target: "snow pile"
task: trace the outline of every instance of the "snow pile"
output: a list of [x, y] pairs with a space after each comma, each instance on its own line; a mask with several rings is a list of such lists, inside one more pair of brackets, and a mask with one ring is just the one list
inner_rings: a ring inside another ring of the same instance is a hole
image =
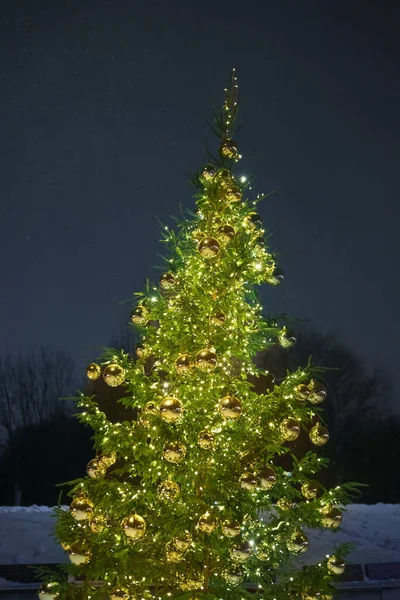
[[[363, 505], [350, 505], [344, 514], [342, 530], [338, 532], [313, 530], [309, 532], [310, 549], [304, 557], [304, 563], [314, 563], [324, 559], [339, 543], [350, 542], [357, 545], [350, 557], [351, 562], [361, 564], [380, 562], [400, 562], [400, 505], [378, 504], [373, 506]], [[0, 564], [45, 564], [67, 562], [69, 557], [54, 540], [52, 534], [55, 522], [54, 514], [50, 507], [32, 506], [30, 507], [0, 507]]]

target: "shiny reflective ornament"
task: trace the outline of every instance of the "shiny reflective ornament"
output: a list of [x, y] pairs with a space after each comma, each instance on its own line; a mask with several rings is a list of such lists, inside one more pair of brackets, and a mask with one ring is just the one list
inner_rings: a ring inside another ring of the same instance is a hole
[[279, 333], [277, 337], [277, 340], [280, 345], [284, 348], [290, 348], [294, 346], [297, 340], [293, 332], [289, 331], [285, 326]]
[[218, 241], [214, 238], [210, 237], [204, 237], [200, 242], [198, 248], [199, 252], [202, 257], [207, 259], [214, 258], [219, 254], [220, 249], [220, 245]]
[[180, 493], [180, 488], [178, 484], [170, 479], [167, 479], [159, 485], [157, 490], [158, 496], [161, 500], [165, 502], [170, 501], [175, 501], [178, 497]]
[[168, 290], [173, 288], [176, 284], [176, 279], [174, 275], [170, 272], [166, 272], [161, 275], [159, 279], [159, 284], [162, 289]]
[[233, 177], [231, 173], [228, 169], [222, 169], [218, 170], [217, 174], [217, 178], [218, 182], [222, 188], [226, 189], [229, 185], [231, 185], [233, 181]]
[[70, 505], [70, 510], [71, 514], [75, 520], [79, 521], [83, 521], [89, 518], [93, 511], [93, 503], [88, 498], [81, 496], [83, 497], [77, 497], [73, 499]]
[[320, 382], [312, 381], [311, 383], [311, 387], [310, 394], [308, 398], [309, 401], [313, 404], [318, 404], [324, 401], [327, 395], [327, 390], [325, 386], [321, 383]]
[[319, 424], [317, 424], [311, 428], [309, 432], [309, 438], [312, 443], [317, 446], [320, 447], [326, 444], [329, 440], [329, 433], [328, 429]]
[[58, 582], [45, 582], [40, 585], [38, 594], [40, 600], [57, 600], [59, 597], [59, 586]]
[[198, 590], [202, 589], [204, 582], [204, 581], [203, 577], [199, 574], [197, 577], [185, 578], [180, 581], [179, 585], [180, 589], [187, 591], [191, 591]]
[[114, 588], [110, 591], [110, 600], [128, 600], [129, 598], [129, 592], [124, 588], [116, 588], [118, 587]]
[[242, 563], [246, 562], [250, 557], [251, 555], [251, 549], [250, 545], [246, 542], [242, 544], [232, 547], [230, 551], [231, 556], [234, 561]]
[[264, 248], [266, 246], [266, 242], [264, 238], [260, 236], [261, 237], [257, 237], [255, 241], [255, 245], [259, 247], [260, 248]]
[[280, 433], [284, 441], [295, 441], [299, 437], [300, 431], [300, 425], [298, 421], [290, 417], [283, 420], [279, 427]]
[[316, 482], [305, 482], [301, 487], [301, 492], [304, 497], [309, 500], [315, 499], [318, 495], [321, 489], [318, 483]]
[[303, 402], [307, 400], [308, 400], [310, 394], [310, 390], [308, 385], [304, 384], [299, 384], [295, 389], [295, 396], [296, 400]]
[[174, 397], [165, 397], [161, 403], [159, 409], [161, 418], [165, 421], [170, 423], [178, 421], [181, 417], [183, 413], [183, 406], [182, 402], [178, 399]]
[[328, 570], [332, 573], [336, 575], [342, 575], [345, 570], [345, 562], [340, 557], [333, 555], [328, 558], [327, 565]]
[[184, 552], [188, 550], [192, 542], [192, 540], [189, 532], [185, 531], [184, 535], [173, 539], [173, 543], [174, 545], [179, 551]]
[[219, 405], [219, 411], [221, 415], [224, 419], [231, 419], [235, 420], [239, 418], [242, 412], [242, 406], [240, 401], [236, 397], [232, 396], [226, 396], [220, 400]]
[[103, 477], [105, 475], [107, 468], [103, 461], [100, 459], [96, 457], [89, 462], [87, 466], [87, 474], [90, 478], [94, 479]]
[[258, 474], [258, 478], [260, 482], [260, 487], [265, 490], [271, 489], [276, 483], [276, 473], [274, 469], [270, 467], [265, 466]]
[[263, 224], [262, 216], [258, 215], [260, 214], [255, 212], [251, 212], [245, 216], [244, 223], [245, 227], [250, 228], [248, 229], [254, 230], [257, 228], [262, 228]]
[[219, 147], [219, 152], [222, 158], [230, 160], [235, 160], [239, 157], [237, 144], [234, 140], [228, 139], [222, 141]]
[[101, 515], [95, 515], [90, 521], [90, 528], [93, 533], [102, 533], [105, 529], [107, 526], [107, 522], [105, 516]]
[[289, 510], [291, 509], [293, 504], [291, 500], [287, 498], [281, 498], [276, 501], [276, 506], [282, 510]]
[[226, 318], [224, 313], [221, 311], [217, 311], [210, 317], [210, 321], [213, 325], [218, 326], [222, 326], [225, 322]]
[[112, 387], [116, 387], [120, 385], [124, 382], [125, 378], [125, 369], [117, 364], [110, 364], [104, 369], [103, 374], [103, 378], [107, 385]]
[[192, 237], [199, 243], [203, 238], [208, 237], [205, 235], [207, 234], [202, 231], [198, 229], [197, 229], [192, 232]]
[[197, 524], [197, 528], [201, 531], [205, 533], [210, 534], [215, 530], [218, 525], [218, 521], [213, 514], [207, 511], [207, 512], [200, 516]]
[[226, 224], [220, 226], [217, 231], [218, 237], [222, 242], [226, 243], [230, 241], [234, 238], [236, 234], [235, 229], [231, 226]]
[[94, 363], [92, 363], [88, 365], [86, 369], [86, 373], [87, 377], [91, 380], [96, 380], [100, 377], [101, 373], [101, 368], [98, 364]]
[[283, 282], [285, 277], [284, 274], [283, 270], [277, 267], [275, 267], [271, 272], [267, 274], [266, 281], [270, 284], [275, 286], [279, 285]]
[[209, 349], [203, 349], [197, 353], [196, 358], [196, 366], [201, 369], [206, 370], [213, 370], [217, 365], [217, 356], [215, 352]]
[[147, 415], [157, 415], [159, 412], [159, 408], [155, 402], [151, 401], [147, 402], [143, 410], [143, 413]]
[[179, 356], [178, 357], [175, 362], [175, 366], [177, 373], [182, 375], [187, 374], [190, 372], [193, 365], [191, 358], [188, 354], [183, 354]]
[[243, 582], [244, 578], [244, 572], [239, 568], [241, 567], [237, 567], [224, 572], [223, 574], [223, 578], [225, 582], [233, 586], [237, 586], [241, 584]]
[[122, 526], [124, 534], [131, 539], [136, 540], [141, 539], [145, 535], [146, 529], [146, 523], [143, 517], [135, 513], [125, 518], [122, 522]]
[[138, 342], [135, 347], [135, 352], [136, 356], [140, 359], [144, 359], [149, 357], [151, 355], [151, 351], [149, 347], [147, 346], [142, 342]]
[[235, 521], [234, 521], [227, 520], [223, 522], [222, 527], [222, 532], [226, 537], [233, 538], [239, 535], [241, 530], [241, 527], [239, 523]]
[[69, 550], [69, 558], [72, 563], [78, 566], [86, 564], [90, 561], [92, 554], [90, 549], [84, 546], [79, 542], [72, 545]]
[[181, 562], [184, 558], [185, 555], [184, 552], [178, 550], [174, 545], [172, 541], [171, 541], [166, 544], [165, 550], [166, 548], [166, 557], [168, 562], [172, 562], [174, 563]]
[[324, 527], [329, 528], [335, 529], [341, 526], [342, 520], [342, 513], [338, 508], [329, 505], [319, 510], [322, 516], [321, 522]]
[[300, 554], [304, 553], [308, 550], [309, 544], [307, 536], [300, 530], [293, 533], [287, 541], [286, 543], [287, 549], [291, 552], [295, 554]]
[[202, 177], [205, 181], [209, 181], [213, 180], [216, 174], [216, 170], [214, 166], [210, 165], [205, 165], [207, 166], [204, 166], [201, 172]]
[[213, 447], [214, 439], [214, 435], [210, 432], [204, 430], [199, 433], [198, 438], [198, 442], [199, 446], [203, 449], [210, 449]]
[[182, 443], [178, 442], [170, 442], [165, 445], [163, 451], [163, 458], [169, 462], [176, 464], [180, 462], [184, 458], [186, 454], [186, 447]]
[[256, 555], [259, 560], [263, 561], [267, 561], [270, 559], [271, 555], [271, 548], [269, 543], [265, 540], [263, 540], [257, 545], [256, 550]]
[[239, 202], [240, 201], [242, 197], [242, 193], [239, 187], [235, 185], [230, 185], [225, 189], [224, 194], [224, 195], [226, 199], [229, 203]]
[[249, 472], [244, 472], [241, 476], [239, 480], [241, 487], [246, 490], [251, 491], [253, 490], [257, 487], [258, 483], [256, 476]]
[[102, 462], [103, 462], [106, 467], [108, 468], [114, 464], [117, 460], [117, 456], [115, 452], [110, 452], [112, 453], [98, 455], [96, 458]]
[[130, 314], [130, 320], [133, 324], [141, 326], [145, 325], [148, 320], [149, 316], [149, 312], [143, 305], [139, 305], [134, 308], [133, 309]]

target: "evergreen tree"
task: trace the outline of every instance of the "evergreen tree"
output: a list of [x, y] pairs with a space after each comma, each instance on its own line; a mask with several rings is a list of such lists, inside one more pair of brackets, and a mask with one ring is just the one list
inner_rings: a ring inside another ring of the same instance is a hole
[[[255, 209], [263, 195], [249, 201], [250, 187], [233, 173], [240, 156], [234, 139], [237, 110], [237, 79], [233, 71], [221, 113], [215, 116], [214, 131], [220, 139], [218, 157], [208, 155], [209, 164], [192, 178], [197, 188], [196, 209], [177, 222], [177, 232], [165, 229], [164, 238], [170, 249], [167, 266], [156, 287], [149, 285], [139, 296], [129, 318], [141, 337], [133, 357], [124, 351], [106, 351], [99, 364], [90, 364], [86, 373], [91, 380], [102, 378], [108, 386], [119, 387], [126, 418], [112, 421], [96, 402], [96, 394], [79, 396], [80, 419], [93, 428], [96, 456], [88, 465], [87, 477], [73, 482], [70, 511], [58, 510], [57, 536], [70, 557], [75, 584], [47, 582], [41, 590], [42, 597], [134, 599], [235, 599], [260, 597], [272, 600], [332, 598], [332, 578], [344, 570], [345, 547], [338, 547], [326, 561], [301, 569], [295, 561], [309, 546], [303, 527], [338, 529], [352, 484], [329, 490], [316, 481], [317, 472], [326, 465], [326, 460], [307, 448], [308, 438], [315, 447], [323, 447], [329, 436], [318, 407], [328, 393], [320, 380], [321, 370], [309, 364], [288, 374], [279, 382], [253, 362], [257, 353], [278, 343], [288, 349], [296, 340], [281, 320], [265, 318], [255, 288], [264, 282], [278, 286], [284, 277], [266, 243], [262, 219]], [[265, 383], [261, 394], [257, 382]]]

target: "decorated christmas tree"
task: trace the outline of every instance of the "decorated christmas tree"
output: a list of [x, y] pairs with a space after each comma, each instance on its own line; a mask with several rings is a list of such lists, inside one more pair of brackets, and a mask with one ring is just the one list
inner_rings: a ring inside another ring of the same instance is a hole
[[[329, 437], [319, 406], [327, 397], [320, 370], [309, 364], [279, 381], [255, 364], [256, 354], [277, 344], [289, 348], [296, 340], [283, 321], [265, 317], [255, 288], [261, 284], [280, 285], [285, 278], [266, 242], [262, 219], [255, 209], [262, 195], [253, 199], [250, 185], [235, 174], [235, 165], [240, 158], [234, 130], [237, 114], [237, 78], [232, 72], [221, 114], [216, 113], [213, 129], [219, 138], [218, 157], [208, 154], [208, 164], [191, 178], [197, 189], [195, 211], [184, 213], [174, 232], [166, 228], [163, 234], [170, 251], [158, 285], [149, 285], [137, 298], [129, 319], [140, 337], [133, 357], [123, 351], [107, 350], [99, 361], [88, 366], [87, 377], [119, 389], [120, 419], [111, 421], [94, 394], [81, 394], [77, 400], [80, 420], [92, 426], [96, 455], [87, 466], [87, 476], [72, 483], [70, 511], [58, 509], [56, 536], [70, 557], [69, 582], [46, 581], [41, 588], [41, 599], [65, 598], [134, 600], [266, 598], [272, 600], [332, 598], [334, 577], [344, 571], [343, 557], [347, 548], [340, 546], [318, 564], [300, 568], [297, 558], [308, 550], [309, 542], [303, 528], [339, 528], [351, 485], [327, 489], [315, 479], [327, 462], [319, 454]], [[284, 458], [290, 457], [291, 469], [286, 470]]]

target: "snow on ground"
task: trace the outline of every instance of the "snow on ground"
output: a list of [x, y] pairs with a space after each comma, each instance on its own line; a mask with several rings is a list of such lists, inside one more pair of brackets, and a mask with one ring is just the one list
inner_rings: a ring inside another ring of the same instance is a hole
[[[333, 551], [335, 546], [344, 542], [352, 542], [357, 546], [349, 558], [351, 562], [364, 564], [369, 563], [400, 562], [400, 505], [379, 504], [370, 506], [360, 504], [348, 506], [343, 518], [343, 528], [340, 532], [314, 530], [308, 533], [310, 542], [310, 549], [304, 557], [304, 562], [311, 563], [317, 562]], [[67, 562], [69, 557], [52, 538], [52, 532], [55, 522], [51, 507], [32, 506], [30, 507], [0, 507], [0, 564], [40, 564]]]

